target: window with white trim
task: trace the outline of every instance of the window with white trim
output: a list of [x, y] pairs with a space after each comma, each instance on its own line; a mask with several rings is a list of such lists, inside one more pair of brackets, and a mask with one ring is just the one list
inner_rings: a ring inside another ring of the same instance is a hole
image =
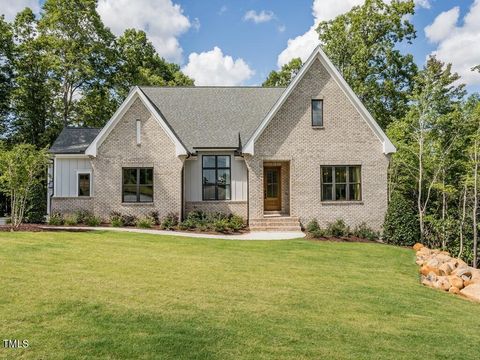
[[89, 173], [82, 173], [80, 172], [77, 174], [78, 178], [78, 189], [77, 195], [80, 197], [89, 197], [90, 195], [90, 182], [91, 174]]

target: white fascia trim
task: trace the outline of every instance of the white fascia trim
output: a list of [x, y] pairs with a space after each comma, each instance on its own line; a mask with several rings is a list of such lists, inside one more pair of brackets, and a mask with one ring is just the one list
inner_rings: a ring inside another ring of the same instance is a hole
[[300, 71], [294, 79], [288, 86], [251, 137], [244, 146], [242, 151], [247, 154], [254, 155], [254, 143], [263, 132], [269, 123], [311, 66], [317, 57], [329, 73], [346, 95], [382, 143], [383, 147], [383, 152], [387, 154], [396, 152], [396, 148], [391, 142], [383, 131], [341, 75], [325, 54], [319, 45], [311, 54]]
[[166, 123], [165, 119], [158, 113], [143, 93], [138, 87], [134, 87], [121, 105], [87, 149], [84, 154], [95, 157], [97, 155], [97, 151], [99, 147], [126, 112], [137, 98], [141, 98], [142, 102], [175, 145], [176, 156], [188, 155], [188, 152]]
[[56, 158], [60, 159], [64, 158], [68, 159], [69, 158], [84, 159], [88, 159], [89, 157], [88, 155], [84, 154], [53, 154], [53, 157]]

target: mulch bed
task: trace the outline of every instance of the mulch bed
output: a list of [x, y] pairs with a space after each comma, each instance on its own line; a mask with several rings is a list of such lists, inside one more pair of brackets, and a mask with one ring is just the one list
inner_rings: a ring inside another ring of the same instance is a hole
[[341, 242], [347, 242], [354, 243], [352, 242], [365, 243], [384, 243], [381, 241], [370, 240], [353, 236], [347, 237], [333, 237], [315, 238], [307, 234], [306, 239], [314, 241], [320, 241]]
[[27, 232], [32, 232], [55, 231], [60, 231], [81, 232], [90, 231], [95, 229], [96, 228], [90, 227], [86, 227], [85, 225], [85, 229], [71, 229], [66, 227], [65, 229], [49, 228], [49, 226], [48, 225], [38, 224], [21, 224], [17, 229], [13, 229], [10, 225], [0, 225], [0, 232], [22, 231]]

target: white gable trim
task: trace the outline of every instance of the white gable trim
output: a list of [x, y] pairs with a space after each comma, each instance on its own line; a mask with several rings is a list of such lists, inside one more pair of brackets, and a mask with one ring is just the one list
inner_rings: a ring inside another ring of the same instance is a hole
[[100, 146], [120, 120], [136, 99], [140, 99], [142, 102], [175, 145], [176, 156], [189, 155], [186, 149], [167, 124], [165, 119], [155, 109], [142, 91], [138, 87], [134, 87], [121, 105], [86, 150], [84, 154], [91, 156], [96, 157], [97, 151]]
[[243, 153], [254, 155], [254, 144], [283, 104], [293, 91], [316, 59], [319, 59], [330, 75], [336, 82], [346, 95], [355, 107], [381, 142], [383, 146], [383, 153], [388, 154], [396, 152], [396, 148], [391, 142], [375, 120], [365, 107], [357, 96], [353, 91], [339, 72], [331, 62], [323, 51], [319, 45], [309, 57], [304, 65], [272, 108], [247, 142], [243, 148]]

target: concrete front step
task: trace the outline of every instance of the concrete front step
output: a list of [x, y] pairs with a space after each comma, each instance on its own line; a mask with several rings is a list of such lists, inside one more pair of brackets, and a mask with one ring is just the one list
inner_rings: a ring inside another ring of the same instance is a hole
[[301, 231], [301, 227], [298, 217], [290, 217], [287, 216], [283, 217], [266, 217], [257, 219], [253, 219], [249, 221], [249, 226], [250, 230], [255, 231]]

